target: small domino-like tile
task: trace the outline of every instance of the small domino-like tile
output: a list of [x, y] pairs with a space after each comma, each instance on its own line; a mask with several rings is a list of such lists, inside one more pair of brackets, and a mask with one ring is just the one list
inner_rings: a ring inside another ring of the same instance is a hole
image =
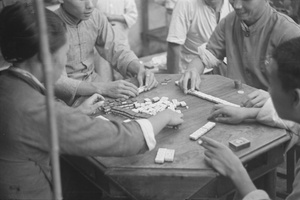
[[147, 102], [151, 102], [151, 99], [147, 98], [144, 99], [145, 104]]
[[250, 147], [251, 142], [247, 139], [243, 137], [240, 137], [240, 138], [230, 141], [229, 142], [229, 147], [235, 151], [238, 151], [245, 148]]
[[181, 101], [180, 104], [182, 107], [188, 106], [187, 105], [185, 101]]
[[188, 93], [189, 94], [193, 95], [206, 100], [210, 101], [214, 103], [218, 103], [226, 105], [228, 105], [236, 107], [240, 107], [239, 105], [235, 104], [219, 98], [215, 97], [211, 95], [209, 95], [199, 91], [193, 91], [189, 90]]
[[159, 148], [156, 155], [155, 159], [155, 163], [159, 164], [163, 164], [165, 160], [165, 156], [167, 149], [165, 148]]
[[202, 136], [208, 132], [208, 130], [202, 127], [200, 128], [194, 132], [189, 136], [191, 140], [197, 141], [195, 140], [197, 140]]
[[138, 88], [138, 93], [140, 93], [144, 92], [146, 87], [144, 86], [142, 86]]
[[154, 97], [152, 98], [153, 102], [157, 102], [161, 99], [158, 97]]
[[201, 128], [204, 128], [208, 130], [208, 131], [212, 129], [216, 124], [215, 122], [208, 122]]
[[174, 160], [175, 150], [173, 149], [167, 149], [165, 153], [165, 156], [164, 161], [167, 162], [173, 162]]

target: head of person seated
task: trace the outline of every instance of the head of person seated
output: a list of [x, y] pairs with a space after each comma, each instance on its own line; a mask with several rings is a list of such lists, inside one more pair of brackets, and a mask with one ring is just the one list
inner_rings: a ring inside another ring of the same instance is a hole
[[81, 0], [83, 1], [75, 0], [59, 0], [63, 9], [72, 17], [74, 21], [88, 20], [90, 17], [94, 9], [94, 7], [93, 0]]
[[[37, 17], [32, 8], [26, 4], [22, 3], [16, 3], [6, 7], [0, 12], [0, 46], [3, 57], [7, 62], [12, 63], [14, 67], [18, 67], [30, 72], [38, 78], [43, 83], [42, 66], [39, 45], [39, 34], [38, 30]], [[54, 70], [53, 81], [56, 81], [60, 77], [62, 70], [66, 63], [66, 56], [68, 49], [68, 45], [66, 35], [66, 29], [64, 24], [56, 14], [46, 9], [46, 18], [50, 51]]]
[[236, 13], [237, 16], [245, 23], [249, 26], [253, 25], [262, 15], [264, 13], [265, 9], [269, 3], [269, 0], [246, 0], [248, 1], [242, 0], [229, 0]]
[[270, 83], [269, 92], [272, 98], [273, 102], [278, 114], [281, 118], [291, 120], [300, 123], [300, 55], [300, 37], [292, 39], [279, 45], [273, 53], [273, 57], [268, 68], [269, 81]]

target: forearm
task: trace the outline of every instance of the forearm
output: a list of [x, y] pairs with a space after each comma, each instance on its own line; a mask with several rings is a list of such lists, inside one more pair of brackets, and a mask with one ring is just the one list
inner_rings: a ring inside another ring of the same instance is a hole
[[235, 170], [230, 177], [237, 189], [241, 196], [244, 197], [251, 192], [255, 190], [256, 190], [256, 188], [249, 176], [246, 170], [243, 166], [242, 163], [241, 165], [235, 168]]
[[241, 109], [241, 113], [243, 113], [243, 121], [251, 119], [256, 119], [257, 116], [260, 111], [260, 108], [246, 108], [242, 107]]
[[202, 61], [199, 57], [195, 57], [188, 66], [187, 69], [189, 71], [195, 71], [200, 75], [201, 73], [202, 75], [205, 67]]
[[91, 95], [95, 93], [101, 94], [104, 92], [101, 92], [101, 88], [97, 87], [93, 82], [90, 82], [82, 81], [78, 87], [77, 92], [76, 96], [77, 95], [84, 96]]
[[109, 22], [115, 22], [113, 21], [124, 23], [125, 25], [126, 21], [123, 15], [119, 15], [109, 14], [111, 15], [107, 15], [107, 18]]
[[165, 112], [159, 112], [157, 115], [153, 116], [148, 119], [152, 125], [153, 127], [153, 131], [156, 136], [169, 122], [170, 120], [169, 114], [168, 116]]
[[168, 73], [173, 74], [181, 73], [180, 72], [180, 68], [181, 50], [181, 45], [174, 43], [170, 43], [169, 41], [168, 45], [167, 56], [167, 67]]

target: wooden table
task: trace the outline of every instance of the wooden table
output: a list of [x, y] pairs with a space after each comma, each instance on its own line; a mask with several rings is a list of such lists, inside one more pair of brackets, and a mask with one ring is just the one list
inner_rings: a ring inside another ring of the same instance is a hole
[[[123, 158], [107, 157], [91, 157], [87, 158], [71, 157], [66, 159], [83, 174], [89, 179], [106, 192], [114, 199], [165, 200], [200, 199], [220, 198], [229, 194], [234, 188], [230, 180], [220, 176], [204, 162], [203, 148], [196, 142], [189, 139], [189, 135], [202, 126], [207, 122], [207, 117], [212, 109], [213, 103], [201, 99], [190, 95], [184, 95], [179, 88], [175, 86], [174, 81], [179, 79], [179, 75], [156, 74], [158, 81], [162, 81], [167, 78], [171, 78], [173, 80], [166, 85], [160, 85], [155, 89], [141, 94], [138, 98], [151, 98], [155, 96], [165, 96], [171, 99], [175, 98], [181, 101], [185, 101], [189, 107], [188, 109], [182, 109], [184, 116], [184, 122], [178, 130], [166, 128], [157, 136], [157, 145], [155, 149], [142, 155]], [[206, 135], [209, 137], [228, 145], [228, 141], [240, 137], [244, 137], [251, 141], [251, 147], [237, 152], [236, 153], [245, 165], [252, 179], [254, 180], [259, 178], [271, 196], [275, 198], [276, 172], [276, 167], [283, 162], [283, 157], [285, 145], [289, 139], [285, 130], [269, 127], [255, 123], [245, 123], [238, 125], [229, 125], [219, 123]], [[234, 87], [233, 80], [216, 75], [203, 75], [202, 80], [201, 91], [234, 103], [238, 104], [254, 89], [244, 84], [245, 95], [238, 94]], [[175, 159], [173, 163], [155, 164], [154, 161], [157, 151], [161, 147], [175, 149]]]

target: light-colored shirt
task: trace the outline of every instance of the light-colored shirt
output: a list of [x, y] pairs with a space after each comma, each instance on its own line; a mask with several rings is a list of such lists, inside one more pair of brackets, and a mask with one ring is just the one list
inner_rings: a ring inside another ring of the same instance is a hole
[[104, 13], [116, 15], [122, 15], [127, 23], [122, 23], [118, 21], [114, 21], [110, 22], [112, 25], [119, 40], [120, 39], [126, 41], [128, 44], [128, 34], [129, 28], [133, 26], [136, 22], [137, 20], [138, 14], [135, 2], [134, 0], [98, 0], [96, 3], [95, 7]]
[[[185, 69], [188, 65], [198, 54], [198, 47], [207, 42], [217, 25], [218, 21], [215, 10], [211, 7], [206, 4], [204, 0], [178, 0], [174, 10], [173, 11], [167, 39], [168, 42], [174, 43], [182, 45], [181, 58], [181, 68]], [[220, 12], [220, 20], [227, 16], [233, 9], [228, 0], [224, 0]]]
[[135, 2], [134, 0], [98, 0], [95, 6], [98, 9], [102, 12], [105, 13], [117, 15], [123, 15], [124, 19], [125, 17], [126, 24], [128, 28], [132, 27], [136, 22], [137, 20], [138, 14]]
[[[206, 67], [214, 67], [209, 64], [216, 62], [204, 59], [212, 57], [208, 56], [200, 56], [210, 52], [216, 59], [223, 60], [224, 57], [227, 57], [227, 77], [234, 79], [239, 79], [248, 85], [261, 89], [267, 90], [268, 86], [268, 83], [266, 71], [266, 67], [274, 49], [283, 42], [296, 37], [300, 36], [300, 27], [292, 19], [285, 15], [274, 10], [271, 6], [267, 5], [262, 15], [256, 23], [249, 27], [249, 32], [242, 31], [241, 21], [237, 16], [235, 12], [231, 13], [219, 23], [211, 37], [206, 47], [207, 52], [199, 52], [199, 55]], [[199, 51], [204, 51], [200, 47]]]
[[62, 76], [56, 85], [56, 91], [60, 98], [69, 104], [73, 102], [79, 86], [82, 81], [86, 81], [90, 82], [97, 81], [97, 76], [94, 70], [94, 46], [101, 56], [111, 63], [113, 67], [117, 69], [122, 75], [126, 76], [128, 65], [134, 60], [138, 59], [134, 53], [130, 50], [128, 46], [116, 40], [111, 26], [104, 15], [95, 9], [89, 19], [76, 24], [68, 14], [67, 14], [61, 6], [56, 12], [59, 16], [67, 25], [67, 36], [69, 40], [69, 51], [67, 55], [67, 64]]

